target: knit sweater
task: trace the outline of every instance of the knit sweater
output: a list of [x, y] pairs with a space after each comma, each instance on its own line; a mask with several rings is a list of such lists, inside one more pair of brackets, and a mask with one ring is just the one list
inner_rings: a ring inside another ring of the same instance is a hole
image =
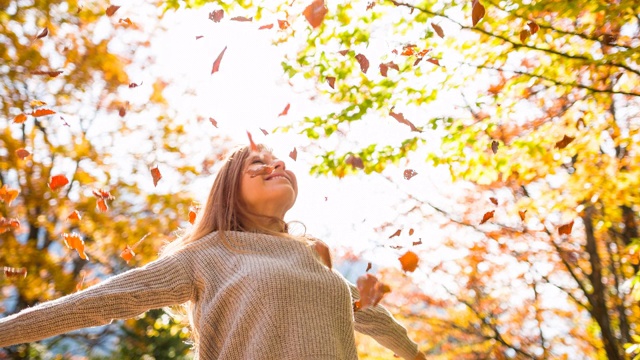
[[0, 320], [0, 347], [18, 343], [35, 341], [76, 329], [107, 324], [114, 320], [134, 317], [148, 310], [192, 301], [194, 305], [194, 326], [198, 329], [199, 339], [195, 345], [197, 357], [204, 360], [215, 359], [233, 360], [238, 359], [272, 360], [281, 359], [357, 359], [354, 329], [369, 336], [405, 359], [413, 359], [418, 353], [417, 345], [408, 338], [406, 330], [380, 305], [353, 312], [352, 302], [359, 299], [357, 288], [338, 273], [322, 264], [310, 244], [283, 237], [243, 232], [226, 232], [227, 244], [221, 241], [222, 234], [215, 232], [191, 243], [173, 255], [162, 257], [142, 267], [127, 271], [79, 292], [37, 305]]

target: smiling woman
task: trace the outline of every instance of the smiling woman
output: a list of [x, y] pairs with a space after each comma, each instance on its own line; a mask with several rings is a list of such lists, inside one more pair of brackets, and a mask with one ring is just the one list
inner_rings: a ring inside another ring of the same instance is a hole
[[241, 147], [231, 154], [217, 175], [207, 201], [191, 230], [164, 248], [159, 259], [141, 268], [128, 271], [77, 293], [47, 302], [0, 320], [0, 346], [34, 341], [79, 328], [108, 324], [114, 319], [132, 318], [150, 309], [186, 304], [194, 340], [196, 356], [205, 359], [255, 359], [259, 360], [292, 359], [357, 359], [354, 330], [371, 336], [381, 344], [405, 359], [425, 359], [415, 343], [410, 340], [405, 329], [384, 307], [377, 305], [355, 309], [354, 302], [360, 299], [357, 288], [331, 267], [331, 263], [318, 253], [317, 248], [326, 248], [323, 242], [309, 236], [298, 237], [289, 234], [283, 215], [294, 205], [298, 192], [296, 177], [285, 164], [262, 146]]

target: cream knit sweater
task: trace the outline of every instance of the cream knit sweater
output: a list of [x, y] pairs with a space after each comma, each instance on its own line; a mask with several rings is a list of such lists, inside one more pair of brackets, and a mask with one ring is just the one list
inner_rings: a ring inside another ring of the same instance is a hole
[[226, 247], [214, 232], [190, 244], [175, 254], [118, 275], [85, 290], [35, 306], [0, 320], [0, 348], [15, 343], [31, 342], [76, 329], [107, 324], [114, 320], [134, 317], [148, 310], [191, 301], [195, 303], [194, 321], [200, 335], [196, 348], [199, 359], [253, 359], [257, 360], [304, 359], [357, 359], [353, 329], [371, 336], [381, 344], [405, 359], [413, 359], [418, 353], [417, 345], [409, 339], [405, 330], [383, 306], [377, 306], [353, 313], [352, 301], [359, 298], [357, 289], [338, 273], [321, 264], [313, 248], [305, 243], [286, 238], [246, 232], [226, 232], [233, 249]]

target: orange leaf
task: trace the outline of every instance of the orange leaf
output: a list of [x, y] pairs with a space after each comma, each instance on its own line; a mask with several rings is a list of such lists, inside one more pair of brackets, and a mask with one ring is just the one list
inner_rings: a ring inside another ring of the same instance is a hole
[[315, 0], [303, 10], [303, 14], [312, 27], [315, 28], [319, 27], [322, 23], [328, 11], [325, 5], [324, 0]]
[[113, 200], [114, 198], [110, 193], [101, 189], [99, 190], [93, 190], [93, 195], [97, 197], [97, 201], [96, 205], [98, 209], [100, 212], [104, 212], [108, 211], [108, 205], [107, 201], [109, 200]]
[[288, 103], [285, 107], [283, 111], [277, 116], [281, 117], [279, 116], [285, 116], [287, 115], [290, 108], [290, 103]]
[[21, 113], [14, 118], [13, 122], [18, 124], [23, 123], [27, 120], [27, 118], [26, 114], [22, 113]]
[[406, 180], [410, 180], [410, 179], [418, 174], [417, 172], [411, 169], [405, 169], [403, 175]]
[[366, 274], [357, 278], [357, 286], [360, 296], [360, 298], [354, 306], [358, 308], [355, 310], [362, 310], [377, 305], [385, 294], [390, 292], [390, 287], [381, 282], [372, 274]]
[[486, 222], [494, 216], [495, 210], [491, 211], [490, 211], [484, 214], [482, 221], [481, 220], [480, 224], [484, 224]]
[[478, 1], [480, 0], [473, 0], [472, 7], [472, 23], [474, 27], [485, 15], [485, 9], [483, 5]]
[[0, 190], [0, 201], [7, 203], [7, 206], [10, 206], [12, 202], [16, 199], [20, 191], [21, 190], [17, 189], [9, 188], [5, 183]]
[[214, 62], [213, 65], [211, 74], [213, 74], [219, 70], [221, 60], [227, 48], [227, 46], [225, 46], [221, 53], [218, 56]]
[[409, 236], [413, 235], [414, 233], [414, 229], [412, 228], [410, 228], [409, 232]]
[[498, 205], [498, 200], [494, 197], [490, 197], [489, 199], [494, 205]]
[[287, 20], [277, 20], [279, 27], [282, 30], [284, 30], [290, 26], [290, 25]]
[[520, 40], [523, 44], [530, 35], [530, 31], [526, 29], [522, 29], [524, 30], [521, 30], [519, 35], [520, 39]]
[[48, 185], [51, 190], [55, 191], [69, 183], [69, 181], [66, 177], [65, 175], [53, 175]]
[[560, 235], [570, 235], [572, 231], [572, 227], [574, 223], [574, 221], [571, 221], [570, 223], [562, 225], [558, 228], [558, 231]]
[[76, 210], [74, 210], [67, 218], [67, 220], [80, 220], [81, 218], [81, 217], [80, 213]]
[[327, 77], [326, 79], [330, 87], [333, 89], [335, 88], [335, 84], [336, 78], [334, 77]]
[[110, 5], [106, 10], [106, 15], [110, 17], [110, 16], [114, 15], [116, 11], [120, 8], [120, 6]]
[[55, 111], [48, 109], [36, 109], [38, 110], [34, 110], [31, 114], [32, 116], [37, 117], [51, 115], [56, 113]]
[[162, 177], [162, 176], [157, 166], [154, 168], [153, 168], [150, 170], [151, 172], [154, 184], [154, 187], [156, 187], [158, 182]]
[[523, 222], [525, 219], [525, 215], [527, 211], [528, 210], [523, 210], [525, 211], [518, 211], [520, 217]]
[[399, 122], [406, 125], [410, 127], [411, 131], [421, 132], [421, 130], [420, 130], [414, 126], [414, 124], [410, 122], [411, 121], [405, 119], [404, 115], [401, 113], [393, 113], [393, 107], [390, 111], [389, 115], [391, 116]]
[[120, 257], [126, 261], [128, 263], [135, 255], [135, 253], [132, 248], [128, 245], [126, 245], [124, 250], [121, 252]]
[[47, 36], [49, 32], [48, 28], [46, 27], [37, 35], [36, 39], [40, 39]]
[[263, 25], [258, 28], [258, 30], [269, 29], [273, 28], [273, 24], [265, 24], [267, 25]]
[[19, 220], [11, 218], [12, 219], [8, 219], [0, 216], [0, 234], [11, 230], [16, 229], [20, 227], [20, 223]]
[[563, 139], [555, 144], [555, 147], [559, 149], [563, 149], [575, 139], [575, 137], [570, 137], [566, 135], [564, 135]]
[[191, 209], [190, 208], [189, 215], [189, 222], [192, 224], [194, 224], [197, 216], [197, 212], [195, 210]]
[[18, 277], [26, 278], [27, 274], [27, 269], [23, 267], [19, 268], [7, 267], [6, 266], [3, 268], [6, 279], [7, 278], [20, 278]]
[[216, 23], [220, 22], [224, 16], [224, 10], [222, 9], [218, 9], [220, 10], [215, 10], [210, 13], [208, 18]]
[[406, 272], [413, 272], [417, 268], [419, 260], [418, 255], [411, 251], [409, 251], [399, 258], [400, 263], [401, 261], [402, 269]]
[[80, 281], [77, 285], [76, 283], [76, 291], [80, 291], [82, 290], [85, 279], [86, 273], [83, 271], [81, 271], [82, 276], [81, 283]]
[[397, 231], [393, 233], [389, 238], [392, 238], [400, 235], [401, 233], [401, 229], [397, 229], [399, 230], [395, 230]]
[[64, 239], [65, 244], [68, 248], [76, 250], [81, 258], [85, 260], [89, 260], [87, 256], [84, 249], [85, 245], [81, 237], [76, 233], [69, 234], [64, 232], [62, 235]]
[[434, 23], [431, 23], [431, 25], [432, 27], [439, 37], [443, 38], [444, 37], [444, 33], [441, 27], [438, 25]]
[[294, 146], [294, 148], [289, 154], [290, 158], [292, 158], [295, 162], [297, 158], [297, 150]]
[[33, 100], [31, 100], [29, 104], [32, 107], [38, 107], [46, 105], [46, 103], [42, 101], [35, 99]]
[[314, 244], [314, 249], [320, 257], [324, 265], [327, 266], [330, 270], [332, 267], [332, 262], [329, 248], [328, 247], [324, 242], [320, 241], [315, 241]]
[[250, 150], [253, 152], [257, 152], [259, 151], [257, 146], [254, 142], [252, 138], [251, 132], [247, 131], [248, 139], [249, 137], [250, 146]]
[[529, 26], [531, 35], [535, 34], [539, 30], [539, 26], [532, 20], [531, 20], [526, 24]]
[[438, 66], [440, 66], [439, 61], [438, 59], [434, 58], [430, 58], [426, 60], [426, 61]]
[[357, 54], [355, 57], [359, 64], [362, 72], [365, 73], [366, 73], [369, 67], [369, 62], [365, 55], [361, 54]]

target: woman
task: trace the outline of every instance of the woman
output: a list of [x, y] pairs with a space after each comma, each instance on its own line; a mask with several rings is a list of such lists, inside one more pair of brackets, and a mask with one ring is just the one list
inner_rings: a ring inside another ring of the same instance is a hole
[[296, 177], [284, 164], [263, 147], [251, 145], [233, 153], [222, 167], [215, 180], [206, 203], [191, 231], [165, 247], [158, 259], [142, 267], [128, 271], [80, 292], [41, 304], [0, 320], [0, 347], [18, 343], [35, 341], [78, 328], [108, 324], [114, 319], [132, 318], [150, 309], [186, 303], [195, 345], [196, 357], [207, 359], [357, 359], [353, 330], [367, 334], [405, 359], [425, 359], [416, 344], [409, 339], [406, 331], [384, 307], [378, 305], [353, 312], [353, 301], [359, 298], [358, 290], [330, 267], [330, 260], [314, 251], [323, 243], [308, 237], [298, 238], [288, 234], [284, 215], [294, 205], [298, 191]]

